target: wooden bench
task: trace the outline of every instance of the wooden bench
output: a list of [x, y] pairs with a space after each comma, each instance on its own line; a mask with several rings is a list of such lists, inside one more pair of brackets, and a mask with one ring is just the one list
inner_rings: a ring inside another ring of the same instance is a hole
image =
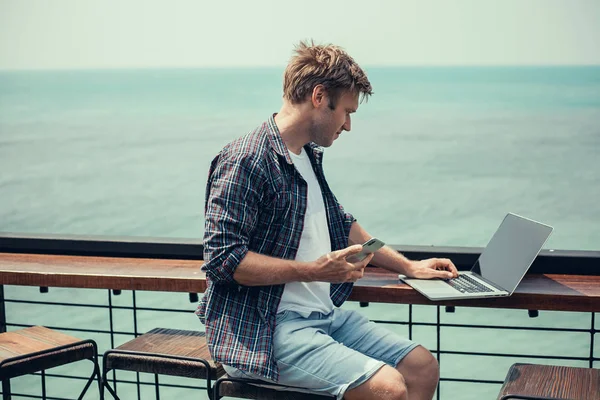
[[594, 400], [600, 399], [600, 369], [586, 368], [516, 363], [512, 365], [508, 373], [497, 400], [520, 399], [543, 399]]
[[0, 378], [2, 382], [2, 394], [4, 400], [11, 399], [10, 379], [35, 372], [41, 372], [42, 386], [42, 398], [46, 400], [45, 370], [48, 369], [82, 360], [90, 360], [93, 364], [93, 371], [78, 399], [82, 399], [94, 379], [97, 378], [100, 395], [100, 399], [104, 399], [98, 361], [97, 345], [92, 339], [83, 340], [40, 326], [35, 326], [14, 331], [0, 333]]

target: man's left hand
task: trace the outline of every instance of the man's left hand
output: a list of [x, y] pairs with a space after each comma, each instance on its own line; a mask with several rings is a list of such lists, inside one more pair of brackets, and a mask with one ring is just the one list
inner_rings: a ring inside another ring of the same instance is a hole
[[433, 258], [429, 259], [417, 261], [412, 261], [406, 273], [408, 277], [423, 279], [430, 279], [434, 278], [447, 279], [455, 278], [459, 275], [457, 269], [450, 259], [443, 258]]

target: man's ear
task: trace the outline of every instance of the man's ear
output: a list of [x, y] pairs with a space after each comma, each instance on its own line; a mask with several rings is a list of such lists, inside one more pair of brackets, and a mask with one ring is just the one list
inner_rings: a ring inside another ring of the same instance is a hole
[[318, 83], [313, 89], [311, 97], [311, 101], [314, 108], [318, 108], [327, 105], [328, 98], [327, 93], [323, 85], [319, 84]]

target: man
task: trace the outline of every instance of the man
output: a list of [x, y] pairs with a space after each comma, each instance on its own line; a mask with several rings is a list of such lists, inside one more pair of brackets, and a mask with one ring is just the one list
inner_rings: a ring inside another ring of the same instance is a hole
[[346, 52], [339, 47], [300, 43], [285, 72], [283, 105], [280, 111], [252, 132], [226, 146], [211, 163], [206, 192], [204, 252], [208, 289], [196, 312], [206, 327], [207, 340], [212, 355], [231, 376], [257, 378], [348, 399], [432, 399], [439, 376], [437, 361], [426, 349], [377, 325], [355, 312], [337, 308], [346, 300], [355, 281], [361, 278], [368, 263], [412, 277], [425, 278], [458, 276], [455, 266], [447, 259], [411, 261], [387, 246], [359, 262], [349, 262], [346, 258], [361, 251], [361, 244], [372, 237], [340, 205], [327, 184], [322, 169], [322, 148], [330, 146], [343, 132], [351, 130], [351, 116], [358, 108], [360, 95], [366, 99], [373, 91], [365, 73]]

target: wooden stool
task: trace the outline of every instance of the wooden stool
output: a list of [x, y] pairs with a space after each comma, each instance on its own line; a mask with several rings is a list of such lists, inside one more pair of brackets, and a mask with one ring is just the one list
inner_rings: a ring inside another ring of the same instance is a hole
[[204, 333], [200, 332], [160, 328], [156, 328], [116, 348], [105, 352], [103, 360], [103, 378], [104, 384], [111, 394], [118, 400], [118, 396], [108, 383], [107, 373], [111, 370], [123, 370], [155, 374], [155, 387], [156, 399], [160, 399], [158, 380], [158, 375], [165, 375], [204, 379], [207, 383], [207, 392], [210, 399], [212, 395], [211, 381], [224, 374], [223, 368], [212, 360], [209, 353]]
[[[303, 388], [294, 388], [282, 385], [271, 385], [260, 380], [238, 379], [226, 375], [218, 379], [214, 386], [213, 400], [218, 400], [224, 396], [244, 399], [267, 400], [336, 400], [335, 396], [324, 395], [305, 392]], [[293, 391], [297, 389], [301, 391]]]
[[511, 366], [499, 395], [497, 399], [545, 399], [556, 400], [560, 399], [579, 400], [600, 400], [600, 369], [528, 364], [522, 364], [518, 363]]
[[94, 366], [93, 372], [82, 391], [78, 399], [82, 399], [95, 377], [97, 376], [101, 400], [103, 397], [103, 391], [98, 363], [97, 344], [92, 340], [83, 340], [39, 326], [32, 327], [0, 334], [0, 378], [2, 382], [3, 400], [11, 400], [10, 379], [16, 377], [36, 372], [41, 372], [42, 382], [42, 399], [46, 399], [45, 370], [51, 368], [86, 359], [92, 361]]

